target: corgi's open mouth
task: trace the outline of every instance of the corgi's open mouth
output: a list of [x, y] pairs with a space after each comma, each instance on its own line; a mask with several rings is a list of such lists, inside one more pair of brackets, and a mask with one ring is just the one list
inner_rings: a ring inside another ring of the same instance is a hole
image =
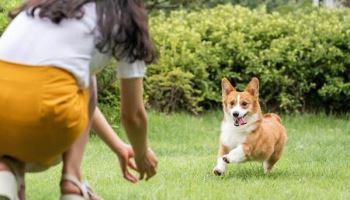
[[248, 114], [246, 114], [242, 117], [240, 117], [234, 118], [234, 125], [237, 126], [241, 126], [247, 124], [247, 121], [243, 118]]

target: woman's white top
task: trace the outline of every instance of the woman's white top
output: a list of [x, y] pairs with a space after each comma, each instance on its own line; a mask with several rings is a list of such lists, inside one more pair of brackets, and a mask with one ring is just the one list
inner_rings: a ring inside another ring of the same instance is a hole
[[[17, 16], [10, 24], [0, 38], [0, 60], [23, 64], [38, 66], [53, 66], [64, 69], [72, 74], [76, 77], [78, 84], [81, 88], [88, 88], [90, 77], [109, 62], [112, 56], [99, 53], [95, 48], [96, 40], [98, 33], [96, 33], [97, 17], [95, 3], [89, 3], [83, 6], [85, 15], [80, 19], [64, 19], [58, 24], [53, 23], [49, 19], [30, 16], [24, 11]], [[143, 77], [145, 73], [145, 65], [143, 61], [136, 61], [130, 64], [125, 58], [118, 62], [118, 78], [130, 78]]]

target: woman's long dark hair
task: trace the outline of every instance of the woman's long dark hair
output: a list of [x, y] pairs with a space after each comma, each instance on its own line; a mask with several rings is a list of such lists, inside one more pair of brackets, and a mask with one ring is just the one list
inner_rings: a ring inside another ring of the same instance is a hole
[[37, 9], [40, 18], [48, 18], [54, 23], [59, 24], [63, 19], [72, 18], [81, 19], [84, 15], [82, 8], [85, 3], [96, 2], [96, 9], [98, 18], [97, 25], [97, 30], [99, 33], [97, 40], [96, 48], [103, 53], [112, 52], [114, 56], [118, 59], [125, 57], [129, 58], [130, 61], [143, 60], [147, 63], [151, 63], [156, 59], [157, 55], [154, 45], [149, 32], [147, 12], [144, 5], [143, 0], [27, 0], [19, 9], [10, 14], [11, 17], [15, 17], [19, 12], [26, 10], [31, 15], [33, 16]]

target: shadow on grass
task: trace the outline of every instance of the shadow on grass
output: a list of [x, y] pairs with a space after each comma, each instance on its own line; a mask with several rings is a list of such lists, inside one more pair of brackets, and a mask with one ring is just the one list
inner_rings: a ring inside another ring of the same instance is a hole
[[253, 168], [241, 168], [243, 169], [235, 170], [231, 170], [231, 171], [227, 173], [226, 178], [228, 179], [233, 178], [245, 181], [253, 179], [284, 179], [288, 178], [295, 177], [295, 174], [291, 172], [287, 171], [280, 171], [282, 170], [277, 171], [273, 171], [268, 175], [264, 174], [263, 170], [259, 168], [251, 169]]
[[286, 179], [290, 180], [311, 179], [315, 179], [329, 177], [334, 177], [334, 173], [330, 171], [316, 170], [299, 170], [296, 168], [277, 168], [273, 169], [269, 175], [265, 175], [263, 169], [261, 165], [251, 164], [246, 165], [242, 164], [240, 165], [232, 165], [228, 166], [224, 175], [220, 178], [224, 180], [229, 180], [234, 179], [242, 181], [259, 180], [264, 179], [269, 180]]

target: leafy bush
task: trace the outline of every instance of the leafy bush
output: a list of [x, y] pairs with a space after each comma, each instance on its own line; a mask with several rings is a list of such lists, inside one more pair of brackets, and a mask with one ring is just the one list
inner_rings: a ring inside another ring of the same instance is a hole
[[113, 122], [114, 123], [119, 121], [120, 106], [119, 85], [116, 76], [116, 63], [114, 60], [113, 62], [103, 69], [97, 76], [98, 88], [97, 87], [98, 95], [98, 103], [101, 110], [102, 110], [106, 117], [109, 122]]
[[228, 77], [237, 82], [237, 87], [241, 90], [253, 75], [259, 77], [261, 82], [261, 103], [270, 110], [295, 111], [321, 108], [344, 111], [349, 110], [350, 106], [346, 102], [350, 101], [349, 86], [349, 43], [350, 39], [349, 22], [350, 13], [346, 10], [332, 10], [316, 9], [300, 10], [284, 15], [277, 13], [270, 14], [262, 9], [252, 11], [246, 8], [227, 5], [214, 8], [191, 12], [185, 11], [174, 11], [170, 15], [162, 14], [151, 18], [152, 33], [160, 51], [160, 59], [158, 64], [149, 66], [147, 79], [149, 100], [153, 106], [168, 111], [182, 109], [195, 112], [204, 107], [218, 105], [220, 101], [220, 80], [224, 77]]
[[176, 0], [145, 0], [146, 5], [148, 9], [152, 11], [157, 10], [172, 10], [180, 8], [191, 9], [196, 9], [211, 8], [220, 5], [224, 4], [239, 5], [247, 7], [254, 9], [261, 6], [265, 6], [269, 12], [274, 11], [288, 12], [294, 9], [301, 7], [310, 6], [313, 2], [310, 0], [297, 0], [299, 1], [291, 0], [233, 0]]
[[8, 18], [8, 14], [10, 10], [14, 8], [18, 5], [19, 5], [20, 1], [21, 0], [13, 0], [9, 1], [1, 1], [0, 4], [0, 36], [1, 34], [7, 25], [9, 20]]

